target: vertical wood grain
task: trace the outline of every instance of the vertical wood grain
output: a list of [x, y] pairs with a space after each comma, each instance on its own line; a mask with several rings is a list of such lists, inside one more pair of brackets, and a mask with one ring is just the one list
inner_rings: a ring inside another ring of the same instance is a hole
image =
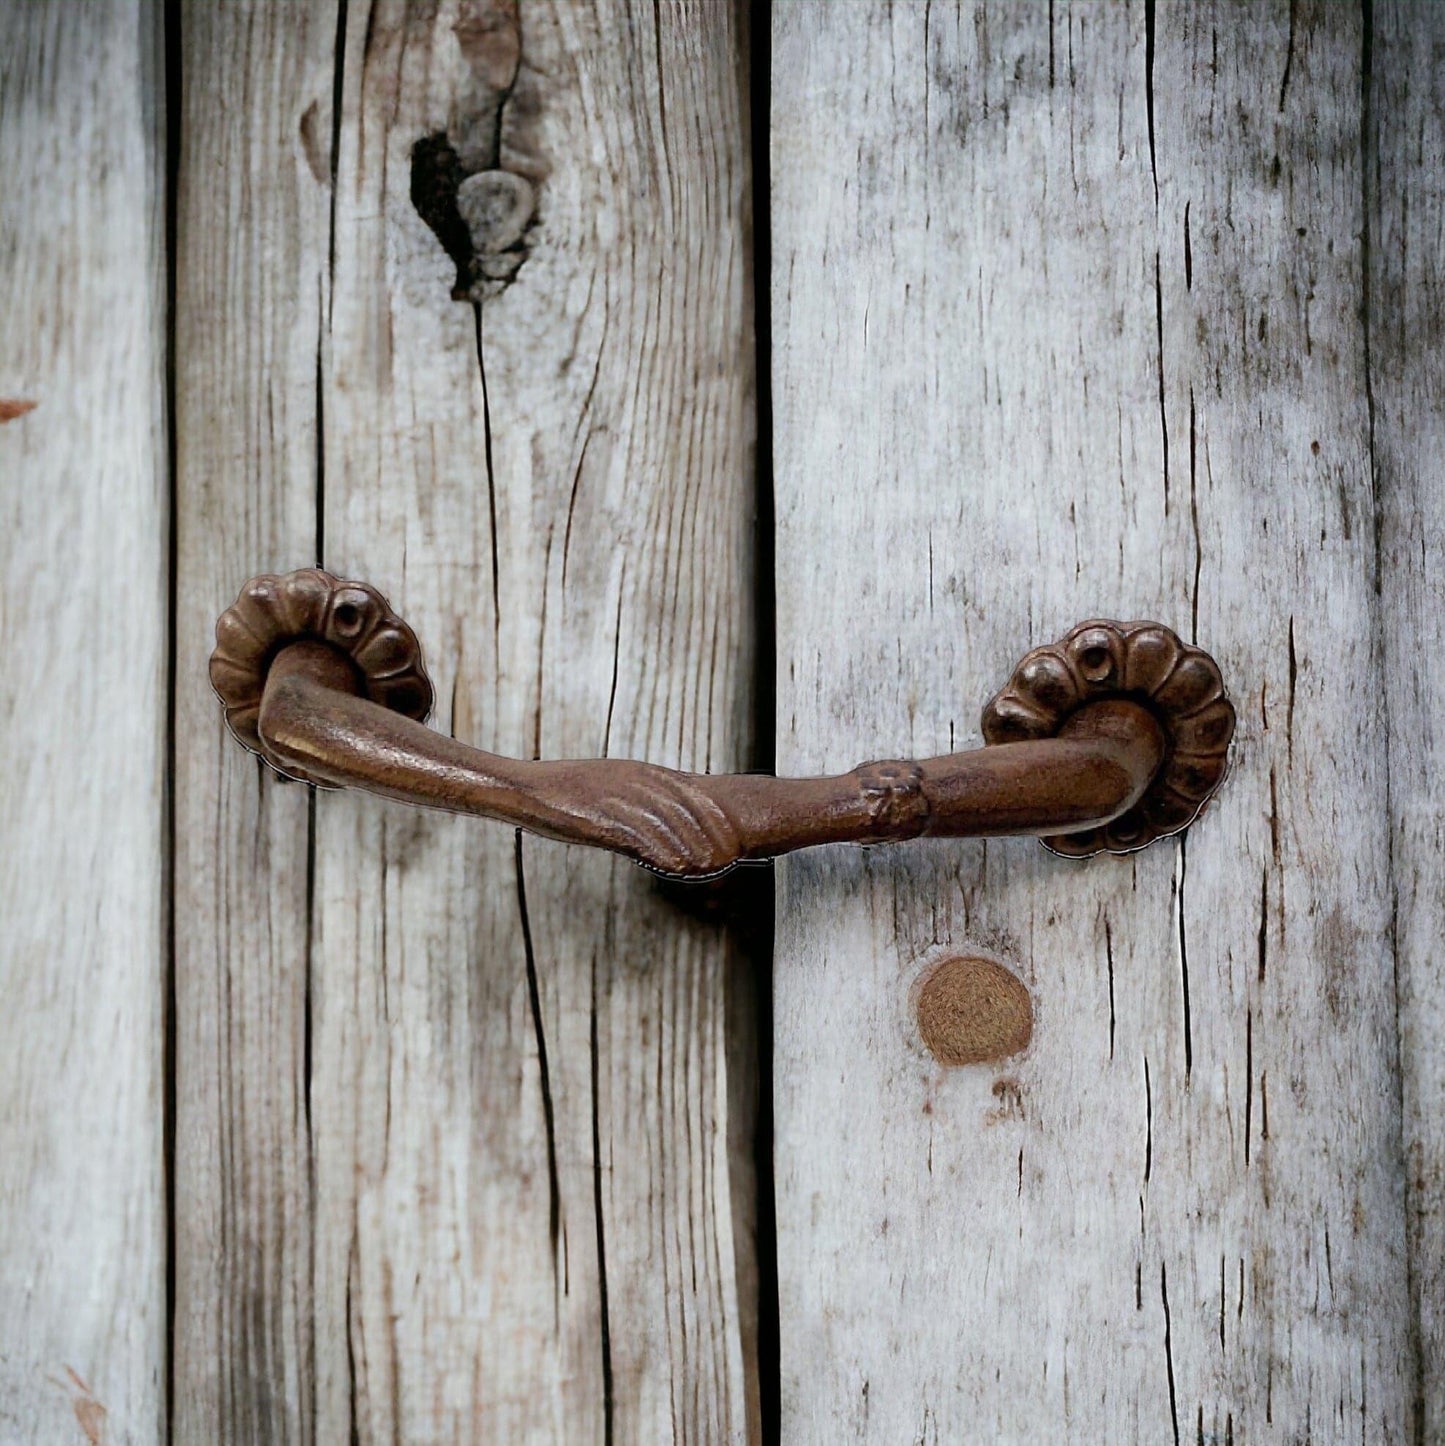
[[1445, 685], [1436, 659], [1445, 607], [1445, 410], [1445, 298], [1439, 268], [1445, 201], [1445, 14], [1437, 8], [1394, 3], [1374, 6], [1367, 96], [1374, 167], [1368, 216], [1371, 442], [1379, 510], [1379, 568], [1388, 704], [1393, 888], [1411, 1254], [1411, 1291], [1419, 1332], [1419, 1441], [1445, 1436], [1445, 1050], [1445, 991], [1440, 968], [1440, 942], [1445, 933], [1445, 785], [1441, 781], [1440, 721], [1445, 712]]
[[[778, 561], [780, 771], [846, 767], [865, 753], [925, 754], [977, 742], [977, 711], [1023, 651], [1088, 616], [1158, 617], [1216, 654], [1241, 710], [1232, 777], [1211, 812], [1182, 841], [1077, 866], [1016, 841], [803, 856], [779, 870], [775, 1068], [784, 1436], [794, 1440], [1404, 1439], [1410, 1432], [1414, 1369], [1406, 1283], [1382, 692], [1363, 301], [1362, 57], [1360, 14], [1330, 6], [979, 6], [788, 6], [774, 18], [772, 149]], [[1037, 1023], [1029, 1052], [992, 1068], [940, 1070], [921, 1051], [908, 1016], [908, 986], [940, 948], [982, 944], [1007, 958], [1032, 989]]]
[[[752, 420], [741, 48], [730, 7], [442, 5], [424, 24], [385, 4], [347, 31], [327, 399], [326, 560], [384, 586], [424, 639], [441, 700], [436, 725], [487, 748], [550, 757], [618, 754], [724, 769], [747, 761]], [[737, 1279], [750, 1260], [749, 1217], [734, 1210], [727, 1003], [731, 959], [723, 936], [678, 914], [628, 865], [486, 827], [343, 796], [318, 803], [317, 1171], [321, 1421], [371, 1437], [429, 1440], [741, 1439], [749, 1428], [748, 1302]], [[459, 145], [484, 105], [501, 114], [499, 165], [533, 181], [539, 205], [517, 279], [479, 307], [450, 299], [454, 268], [411, 204], [413, 143], [440, 132]]]
[[[263, 775], [224, 735], [203, 681], [210, 623], [249, 572], [321, 562], [379, 585], [422, 636], [440, 700], [434, 725], [491, 748], [553, 756], [608, 753], [723, 769], [749, 762], [753, 421], [743, 43], [731, 5], [376, 4], [323, 11], [237, 5], [184, 13], [178, 404], [182, 522], [178, 956], [181, 997], [177, 1421], [187, 1439], [449, 1441], [743, 1439], [756, 1430], [747, 1041], [724, 1033], [742, 969], [723, 933], [677, 912], [634, 868], [491, 828], [338, 794], [308, 797]], [[500, 116], [498, 166], [527, 176], [539, 199], [517, 278], [479, 306], [451, 299], [456, 268], [413, 204], [413, 147], [432, 136], [484, 151]]]
[[206, 672], [216, 618], [251, 574], [308, 565], [316, 560], [322, 322], [329, 288], [334, 7], [236, 4], [180, 6], [181, 95], [176, 270], [176, 466], [177, 528], [175, 894], [177, 1113], [175, 1211], [174, 1433], [177, 1441], [313, 1442], [315, 1353], [311, 1279], [313, 1240], [309, 979], [313, 928], [308, 791], [272, 775], [227, 735]]
[[0, 125], [5, 157], [0, 203], [0, 631], [7, 647], [0, 724], [5, 773], [0, 789], [0, 920], [0, 1441], [156, 1442], [165, 1430], [165, 1222], [163, 1124], [167, 516], [162, 378], [164, 346], [164, 143], [159, 24], [153, 7], [118, 1], [87, 7], [41, 2], [0, 9]]

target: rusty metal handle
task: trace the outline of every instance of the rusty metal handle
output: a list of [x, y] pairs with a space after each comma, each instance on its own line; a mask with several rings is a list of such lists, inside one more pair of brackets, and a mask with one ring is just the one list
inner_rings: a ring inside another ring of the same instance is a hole
[[667, 876], [714, 876], [745, 860], [764, 859], [818, 844], [991, 835], [1043, 834], [1052, 849], [1072, 855], [1129, 851], [1188, 826], [1222, 780], [1235, 719], [1214, 661], [1157, 623], [1085, 622], [1056, 644], [1030, 652], [983, 713], [984, 748], [918, 761], [875, 762], [833, 777], [791, 779], [760, 775], [702, 775], [626, 760], [526, 761], [487, 753], [423, 726], [433, 698], [416, 637], [374, 588], [308, 569], [253, 578], [219, 621], [209, 673], [233, 734], [280, 772], [314, 784], [357, 787], [408, 803], [501, 820], [550, 838], [610, 849]]

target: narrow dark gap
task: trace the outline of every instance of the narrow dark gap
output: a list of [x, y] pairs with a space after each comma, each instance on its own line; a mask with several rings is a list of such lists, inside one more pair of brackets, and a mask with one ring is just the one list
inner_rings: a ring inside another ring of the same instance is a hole
[[[315, 452], [315, 491], [314, 495], [315, 525], [314, 549], [315, 566], [325, 568], [325, 440], [324, 387], [322, 337], [318, 333], [315, 374], [316, 435]], [[326, 324], [324, 317], [321, 326], [323, 331]]]
[[1290, 0], [1289, 7], [1287, 48], [1277, 106], [1278, 113], [1284, 113], [1286, 97], [1289, 85], [1296, 42], [1298, 0]]
[[[315, 951], [317, 931], [316, 872], [317, 848], [317, 790], [309, 787], [307, 800], [305, 897], [302, 1099], [307, 1147], [305, 1160], [309, 1232], [307, 1238], [308, 1257], [306, 1265], [312, 1313], [311, 1359], [309, 1365], [314, 1374], [317, 1229], [316, 1225], [317, 1166], [313, 1117], [314, 1074], [313, 1062], [315, 978]], [[319, 1405], [313, 1379], [311, 1386], [309, 1416], [314, 1440], [318, 1438]]]
[[1156, 40], [1156, 0], [1145, 0], [1145, 39], [1146, 105], [1147, 130], [1156, 214], [1159, 206], [1159, 192], [1155, 136], [1154, 71]]
[[[337, 189], [345, 78], [345, 54], [349, 0], [339, 0], [334, 51], [332, 99], [330, 167], [330, 182], [331, 188], [328, 223], [328, 275], [334, 282], [335, 264]], [[333, 295], [328, 291], [327, 322], [329, 326]]]
[[[304, 969], [305, 991], [303, 1006], [303, 1078], [304, 1086], [303, 1105], [308, 1141], [312, 1136], [313, 1053], [313, 968], [316, 931], [316, 888], [317, 826], [316, 789], [310, 788], [307, 794], [307, 822], [305, 876], [305, 901], [306, 921]], [[308, 1163], [314, 1180], [315, 1157], [312, 1149]]]
[[1374, 238], [1370, 222], [1370, 208], [1376, 198], [1376, 184], [1371, 183], [1370, 164], [1377, 147], [1372, 109], [1374, 98], [1374, 0], [1360, 0], [1360, 292], [1361, 338], [1364, 348], [1365, 432], [1370, 460], [1370, 490], [1374, 503], [1374, 590], [1380, 591], [1381, 566], [1380, 470], [1377, 465], [1374, 441], [1374, 368], [1370, 350], [1371, 299], [1370, 290], [1371, 248]]
[[1360, 123], [1361, 173], [1361, 311], [1364, 395], [1366, 408], [1367, 450], [1371, 495], [1373, 503], [1374, 590], [1378, 598], [1382, 590], [1383, 515], [1380, 496], [1380, 482], [1376, 448], [1376, 416], [1371, 339], [1372, 321], [1372, 242], [1371, 207], [1376, 199], [1377, 187], [1372, 181], [1371, 157], [1377, 157], [1373, 109], [1373, 40], [1374, 20], [1372, 0], [1362, 0]]
[[561, 1211], [560, 1184], [557, 1161], [555, 1110], [551, 1086], [548, 1049], [540, 1002], [540, 989], [526, 891], [523, 852], [523, 831], [519, 828], [514, 831], [514, 851], [518, 912], [524, 950], [529, 1007], [532, 1017], [538, 1060], [539, 1078], [544, 1117], [549, 1183], [549, 1238], [555, 1270], [560, 1233]]
[[1192, 1017], [1185, 904], [1185, 889], [1187, 870], [1187, 838], [1181, 835], [1179, 839], [1179, 869], [1177, 885], [1178, 934], [1181, 976], [1186, 1089], [1192, 1076]]
[[473, 302], [475, 348], [483, 401], [484, 453], [487, 482], [491, 552], [491, 568], [493, 603], [493, 631], [495, 656], [500, 659], [500, 573], [492, 426], [484, 355], [482, 302]]
[[591, 1109], [593, 1172], [593, 1198], [597, 1256], [599, 1277], [600, 1343], [604, 1399], [604, 1446], [613, 1446], [615, 1425], [615, 1404], [611, 1341], [611, 1324], [607, 1269], [606, 1238], [603, 1202], [603, 1172], [601, 1158], [599, 1095], [600, 1074], [597, 1011], [597, 960], [595, 950], [591, 962], [591, 1000], [589, 1041], [591, 1078]]
[[1173, 1441], [1175, 1446], [1179, 1446], [1180, 1438], [1176, 1381], [1172, 1352], [1172, 1321], [1167, 1290], [1167, 1267], [1161, 1260], [1161, 1295], [1164, 1319], [1164, 1345]]
[[167, 479], [166, 719], [164, 786], [162, 909], [164, 958], [163, 1087], [163, 1160], [165, 1228], [165, 1290], [164, 1403], [166, 1440], [174, 1438], [175, 1394], [174, 1345], [177, 1301], [176, 1160], [177, 1107], [177, 965], [175, 900], [178, 637], [179, 500], [176, 429], [177, 371], [176, 367], [178, 198], [182, 107], [181, 0], [165, 0], [160, 16], [165, 149], [164, 202], [165, 301], [164, 418]]
[[[327, 476], [325, 386], [326, 337], [330, 327], [334, 297], [338, 168], [341, 132], [348, 2], [340, 0], [334, 41], [329, 166], [330, 194], [328, 217], [326, 293], [318, 310], [315, 379], [315, 428], [314, 537], [315, 566], [326, 567], [326, 490]], [[317, 1154], [313, 1120], [316, 947], [319, 928], [317, 897], [318, 814], [316, 789], [309, 789], [306, 834], [305, 925], [302, 1088], [307, 1147], [308, 1265], [312, 1318], [309, 1338], [313, 1373], [316, 1348]], [[314, 1381], [310, 1383], [310, 1418], [313, 1440], [319, 1434], [320, 1404]], [[347, 1346], [353, 1393], [355, 1384], [348, 1275]], [[352, 1440], [356, 1439], [358, 1428], [353, 1397], [351, 1426]]]
[[770, 109], [770, 59], [769, 0], [749, 0], [751, 15], [750, 40], [750, 139], [752, 167], [752, 292], [756, 358], [757, 447], [756, 458], [754, 608], [756, 634], [755, 665], [753, 767], [771, 773], [775, 767], [776, 671], [775, 505], [773, 481], [771, 369], [771, 268], [769, 115]]
[[[359, 1411], [357, 1384], [357, 1370], [353, 1308], [353, 1289], [352, 1285], [354, 1260], [348, 1259], [345, 1303], [348, 1410], [350, 1425], [349, 1440], [352, 1446], [360, 1446]], [[355, 1251], [355, 1237], [351, 1250]]]
[[[747, 0], [745, 49], [748, 57], [749, 132], [752, 166], [752, 281], [756, 366], [757, 429], [754, 594], [755, 669], [752, 767], [772, 773], [776, 765], [776, 672], [775, 503], [773, 483], [771, 368], [770, 104], [771, 100], [771, 36], [769, 0]], [[762, 1440], [771, 1443], [781, 1441], [780, 1317], [774, 1158], [774, 1118], [773, 993], [775, 906], [771, 869], [758, 875], [753, 954], [756, 982], [758, 1105], [755, 1138], [759, 1398]]]

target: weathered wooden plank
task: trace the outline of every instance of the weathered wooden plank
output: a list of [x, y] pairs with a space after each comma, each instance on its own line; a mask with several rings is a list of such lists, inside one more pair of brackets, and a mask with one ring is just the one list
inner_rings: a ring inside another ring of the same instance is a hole
[[[752, 383], [741, 47], [733, 7], [442, 4], [423, 15], [396, 3], [346, 15], [325, 394], [324, 560], [384, 588], [427, 643], [443, 728], [491, 749], [549, 756], [622, 754], [719, 769], [747, 763], [751, 649]], [[734, 1155], [737, 1056], [725, 1034], [732, 959], [719, 933], [679, 916], [633, 868], [465, 821], [421, 816], [361, 797], [317, 800], [313, 1079], [317, 1437], [418, 1440], [742, 1439], [751, 1424], [750, 1203]], [[440, 135], [470, 172], [503, 170], [535, 187], [536, 219], [480, 308], [451, 298], [457, 268], [416, 210], [414, 195], [437, 196]]]
[[[1234, 778], [1186, 842], [1076, 867], [1024, 843], [934, 845], [793, 859], [779, 872], [775, 1055], [784, 1434], [788, 1439], [1294, 1439], [1315, 1434], [1405, 1438], [1413, 1386], [1401, 1193], [1385, 786], [1362, 302], [1360, 16], [1332, 6], [1261, 7], [786, 7], [775, 14], [772, 147], [781, 771], [848, 766], [864, 754], [924, 754], [977, 741], [976, 712], [1025, 648], [1088, 616], [1159, 617], [1216, 652], [1241, 704]], [[940, 947], [993, 948], [1029, 982], [1037, 1016], [1032, 1048], [995, 1068], [935, 1069], [911, 1035], [907, 989]]]
[[1389, 735], [1393, 886], [1413, 1299], [1419, 1333], [1418, 1441], [1445, 1437], [1445, 1051], [1445, 988], [1439, 966], [1440, 942], [1445, 933], [1445, 787], [1439, 738], [1445, 695], [1437, 658], [1445, 601], [1445, 501], [1439, 481], [1445, 473], [1445, 297], [1439, 268], [1445, 216], [1445, 13], [1437, 7], [1390, 3], [1374, 7], [1369, 85], [1372, 203], [1366, 218], [1369, 253], [1368, 307], [1374, 477], [1379, 504], [1379, 563]]
[[[248, 573], [322, 559], [387, 587], [430, 643], [447, 725], [494, 747], [592, 752], [620, 748], [720, 767], [746, 761], [751, 390], [740, 47], [730, 10], [606, 14], [527, 9], [521, 71], [498, 86], [517, 27], [507, 7], [446, 6], [420, 17], [395, 6], [356, 15], [236, 6], [185, 14], [178, 314], [179, 580], [177, 1432], [187, 1439], [434, 1439], [745, 1432], [751, 1415], [748, 1209], [728, 1131], [740, 1134], [723, 1025], [729, 987], [725, 941], [672, 915], [635, 874], [487, 831], [342, 798], [322, 800], [312, 854], [306, 796], [263, 775], [224, 736], [203, 679], [212, 618]], [[508, 103], [501, 164], [530, 175], [542, 198], [522, 283], [479, 312], [449, 299], [451, 265], [411, 204], [413, 144], [450, 126], [474, 164], [488, 108]], [[668, 131], [665, 85], [683, 108]]]
[[177, 1441], [311, 1442], [314, 1434], [309, 966], [311, 954], [310, 806], [306, 791], [269, 773], [227, 736], [206, 676], [215, 620], [249, 575], [311, 564], [317, 548], [319, 366], [327, 291], [335, 8], [230, 4], [180, 7], [181, 96], [176, 287], [177, 602], [175, 843], [176, 1055], [174, 1430]]
[[0, 1440], [156, 1442], [165, 1431], [165, 1212], [163, 1130], [167, 523], [162, 367], [164, 347], [164, 147], [158, 11], [118, 0], [86, 7], [42, 2], [0, 9], [0, 132], [6, 143], [0, 193], [0, 316], [0, 624], [7, 650], [0, 744], [6, 763], [0, 794], [0, 1317]]

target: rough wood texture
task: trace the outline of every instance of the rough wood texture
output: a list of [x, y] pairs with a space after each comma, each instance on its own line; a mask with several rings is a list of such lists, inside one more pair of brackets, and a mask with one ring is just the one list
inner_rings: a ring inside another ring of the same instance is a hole
[[[380, 586], [421, 636], [441, 699], [437, 725], [489, 748], [553, 756], [610, 753], [698, 768], [747, 765], [751, 649], [752, 392], [743, 44], [732, 7], [521, 6], [444, 3], [426, 11], [388, 3], [332, 11], [232, 6], [186, 12], [180, 302], [182, 879], [177, 1420], [185, 1439], [495, 1441], [745, 1437], [755, 1425], [747, 1040], [724, 1039], [738, 964], [720, 931], [683, 918], [630, 866], [345, 794], [317, 798], [309, 853], [305, 794], [267, 779], [227, 740], [203, 687], [205, 630], [248, 571], [320, 561]], [[477, 308], [449, 297], [458, 270], [413, 204], [413, 146], [443, 132], [476, 163], [524, 174], [539, 198], [517, 278]]]
[[226, 5], [181, 6], [176, 332], [177, 581], [175, 914], [177, 1107], [175, 1220], [174, 1431], [177, 1441], [315, 1441], [314, 1406], [313, 1226], [309, 990], [313, 927], [307, 790], [276, 779], [228, 735], [205, 674], [216, 617], [251, 573], [313, 561], [315, 556], [321, 326], [327, 297], [332, 67], [336, 16], [324, 6]]
[[[36, 3], [0, 10], [0, 316], [0, 627], [9, 641], [0, 830], [0, 1441], [163, 1441], [170, 1352], [176, 1442], [738, 1439], [756, 1435], [750, 994], [731, 944], [662, 901], [630, 867], [474, 824], [280, 784], [233, 746], [204, 678], [214, 618], [249, 573], [320, 560], [383, 586], [427, 642], [445, 727], [483, 746], [549, 756], [608, 753], [715, 770], [748, 765], [752, 499], [743, 36], [733, 6], [507, 2], [176, 6], [179, 21], [174, 855], [166, 859], [166, 504], [159, 12], [127, 3]], [[1024, 649], [1091, 613], [1158, 616], [1218, 652], [1242, 710], [1235, 778], [1186, 843], [1078, 867], [1020, 841], [826, 852], [780, 870], [776, 1050], [784, 1440], [1433, 1440], [1445, 1431], [1445, 997], [1434, 958], [1445, 921], [1434, 668], [1442, 595], [1442, 23], [1434, 7], [1051, 6], [779, 5], [773, 71], [780, 769], [814, 770], [977, 743], [977, 711]], [[482, 309], [447, 297], [462, 269], [413, 206], [413, 143], [445, 133], [470, 171], [479, 254], [465, 264]], [[175, 912], [174, 1325], [166, 1342], [164, 1134], [167, 862]], [[1030, 990], [1033, 1040], [1016, 1058], [945, 1071], [926, 1052], [914, 1007], [939, 1048], [995, 1057], [1027, 1032], [1026, 1001], [994, 968], [930, 972], [953, 950], [1006, 960]]]
[[156, 11], [130, 2], [76, 8], [61, 1], [0, 8], [0, 126], [5, 156], [0, 213], [0, 631], [7, 642], [0, 739], [6, 774], [0, 788], [0, 1221], [0, 1441], [155, 1441], [163, 1433], [166, 1344], [163, 1123], [166, 668], [166, 494], [161, 372], [164, 330], [163, 163]]
[[1366, 223], [1370, 260], [1368, 306], [1374, 475], [1379, 503], [1379, 565], [1388, 702], [1392, 860], [1413, 1304], [1419, 1321], [1420, 1387], [1418, 1441], [1445, 1438], [1445, 1046], [1445, 983], [1440, 966], [1440, 942], [1445, 933], [1445, 758], [1440, 741], [1445, 695], [1438, 650], [1445, 611], [1445, 441], [1445, 295], [1439, 268], [1445, 223], [1445, 12], [1435, 6], [1391, 3], [1375, 6], [1369, 87], [1369, 141], [1375, 164]]
[[[780, 770], [847, 765], [858, 748], [913, 756], [974, 740], [979, 707], [1022, 651], [1089, 615], [1158, 617], [1214, 651], [1241, 705], [1234, 778], [1186, 842], [1078, 866], [1016, 842], [808, 856], [780, 868], [776, 1062], [784, 1439], [1401, 1440], [1410, 1436], [1415, 1367], [1408, 1304], [1390, 919], [1389, 849], [1363, 301], [1361, 17], [1338, 7], [1059, 6], [787, 7], [775, 14], [772, 145], [778, 562]], [[940, 1071], [923, 1054], [907, 1014], [908, 986], [941, 945], [990, 947], [1013, 962], [1035, 997], [1033, 1045], [1010, 1067]]]

